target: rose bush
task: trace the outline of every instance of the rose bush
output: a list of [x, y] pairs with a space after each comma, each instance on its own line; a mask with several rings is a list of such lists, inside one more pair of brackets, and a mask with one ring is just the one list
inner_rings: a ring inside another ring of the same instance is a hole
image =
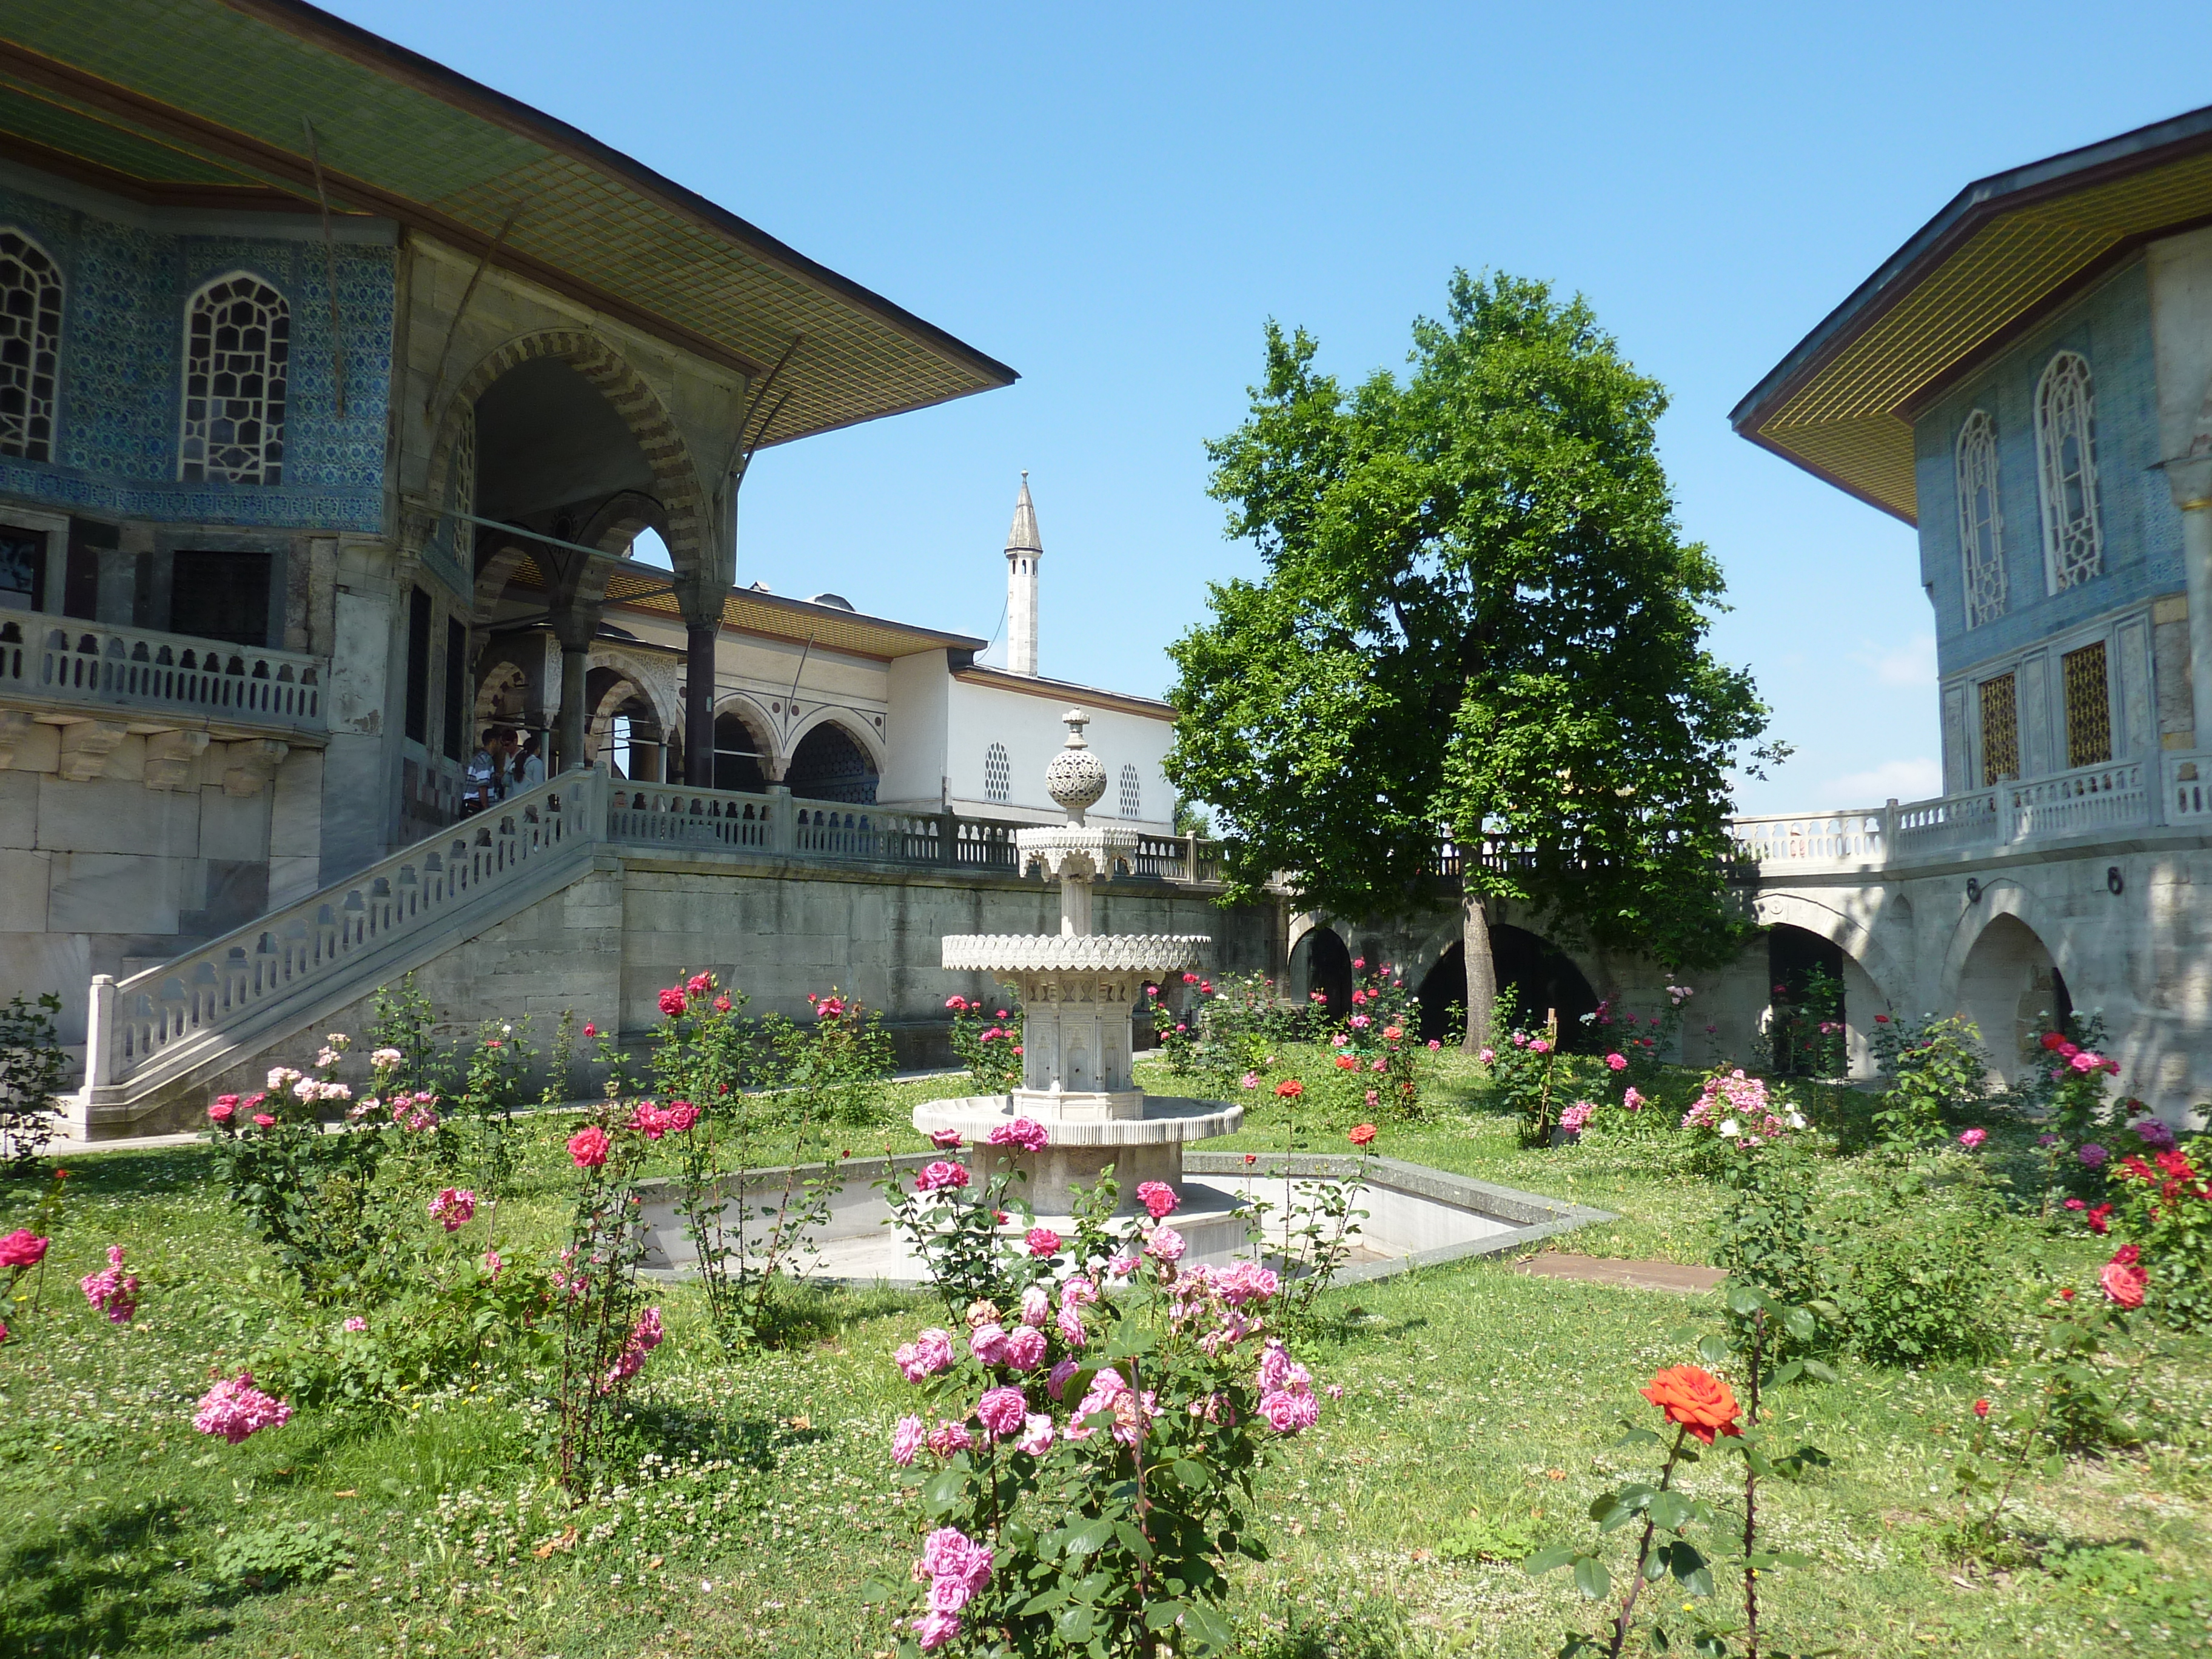
[[1070, 1248], [1047, 1255], [998, 1221], [1015, 1177], [998, 1174], [975, 1195], [965, 1182], [941, 1179], [897, 1199], [899, 1218], [956, 1316], [955, 1329], [926, 1328], [892, 1357], [917, 1397], [892, 1431], [890, 1454], [918, 1491], [927, 1532], [912, 1574], [919, 1601], [878, 1584], [874, 1598], [900, 1603], [898, 1650], [1106, 1655], [1151, 1652], [1163, 1638], [1179, 1653], [1219, 1650], [1232, 1639], [1222, 1607], [1229, 1557], [1261, 1553], [1247, 1534], [1246, 1504], [1273, 1446], [1318, 1420], [1314, 1380], [1272, 1331], [1279, 1277], [1253, 1262], [1223, 1269], [1179, 1266], [1183, 1250], [1160, 1194], [1151, 1194], [1143, 1216], [1114, 1219], [1111, 1180], [1084, 1196]]

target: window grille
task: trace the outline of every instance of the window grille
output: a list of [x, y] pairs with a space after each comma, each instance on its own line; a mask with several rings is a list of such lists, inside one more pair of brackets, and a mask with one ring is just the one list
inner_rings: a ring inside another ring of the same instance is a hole
[[281, 483], [289, 356], [289, 307], [282, 295], [254, 277], [240, 274], [216, 281], [193, 296], [187, 308], [186, 362], [179, 477], [188, 482], [218, 479], [243, 483], [275, 485]]
[[2055, 593], [2099, 574], [2101, 568], [2101, 532], [2098, 511], [2092, 380], [2087, 362], [2077, 353], [2062, 352], [2053, 358], [2039, 380], [2037, 396], [2037, 437], [2049, 592]]
[[2002, 555], [2002, 518], [1997, 489], [1997, 460], [1993, 423], [1988, 413], [1976, 409], [1966, 419], [1957, 444], [1956, 472], [1964, 579], [1966, 625], [1972, 629], [2000, 617], [2006, 609], [2006, 580]]
[[1125, 764], [1121, 770], [1119, 779], [1119, 801], [1121, 816], [1127, 820], [1141, 817], [1141, 782], [1139, 772], [1133, 764]]
[[2065, 654], [2062, 660], [2069, 769], [2104, 764], [2112, 759], [2111, 713], [2105, 643], [2101, 641]]
[[61, 272], [44, 250], [19, 230], [0, 228], [0, 452], [36, 461], [51, 461], [63, 296]]
[[[474, 515], [477, 511], [476, 417], [472, 408], [462, 410], [448, 465], [448, 507], [458, 514]], [[477, 526], [459, 517], [451, 522], [452, 545], [465, 569], [474, 571], [472, 554]]]
[[984, 763], [985, 795], [988, 800], [999, 803], [1009, 802], [1011, 794], [1011, 767], [1008, 751], [1003, 744], [994, 742], [988, 746]]
[[1980, 683], [1979, 694], [1984, 787], [2019, 775], [2019, 733], [2014, 675], [2008, 674]]

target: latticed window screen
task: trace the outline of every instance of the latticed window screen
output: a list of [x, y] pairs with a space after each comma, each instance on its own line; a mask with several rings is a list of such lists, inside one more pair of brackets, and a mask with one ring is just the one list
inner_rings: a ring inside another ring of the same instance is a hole
[[[448, 507], [459, 514], [473, 515], [477, 511], [476, 417], [472, 408], [462, 411], [448, 464]], [[453, 548], [465, 556], [461, 561], [466, 568], [474, 568], [465, 554], [475, 546], [476, 526], [464, 519], [456, 519], [449, 525]]]
[[2019, 776], [2019, 736], [2015, 678], [2008, 674], [1979, 683], [1979, 693], [1984, 787], [1991, 786], [2002, 780]]
[[2105, 642], [2100, 641], [2065, 654], [2062, 660], [2069, 768], [2076, 768], [2103, 764], [2112, 760], [2111, 710]]
[[983, 799], [988, 800], [1012, 800], [1014, 791], [1014, 764], [1006, 758], [1006, 744], [995, 743], [983, 751]]
[[51, 461], [64, 286], [58, 269], [44, 250], [18, 230], [0, 228], [0, 452], [37, 461]]
[[1125, 764], [1119, 774], [1119, 802], [1121, 816], [1126, 819], [1135, 819], [1141, 817], [1141, 782], [1139, 772], [1133, 764]]
[[1993, 423], [1988, 413], [1976, 409], [1967, 418], [1958, 441], [1956, 463], [1966, 627], [1978, 627], [2002, 615], [2006, 608], [2006, 580], [2002, 551], [2002, 520], [1997, 491], [1997, 460]]
[[2078, 354], [2063, 351], [2051, 360], [2038, 385], [2036, 427], [2049, 591], [2054, 593], [2097, 575], [2101, 569], [2101, 532], [2098, 509], [2092, 380], [2088, 363]]
[[212, 283], [192, 298], [188, 307], [184, 413], [180, 444], [180, 477], [185, 481], [226, 480], [236, 483], [273, 485], [281, 483], [289, 357], [289, 307], [283, 296], [254, 277], [240, 274]]

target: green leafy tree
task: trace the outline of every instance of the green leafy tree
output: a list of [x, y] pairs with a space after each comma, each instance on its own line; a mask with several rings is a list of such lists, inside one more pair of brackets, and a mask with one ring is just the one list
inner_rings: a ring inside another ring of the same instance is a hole
[[1268, 325], [1266, 377], [1241, 428], [1207, 447], [1231, 535], [1256, 544], [1267, 573], [1212, 588], [1212, 617], [1174, 645], [1180, 720], [1166, 771], [1179, 791], [1212, 805], [1232, 897], [1246, 897], [1284, 871], [1306, 905], [1358, 917], [1405, 914], [1425, 902], [1443, 833], [1462, 848], [1469, 1045], [1488, 1028], [1496, 991], [1489, 943], [1490, 909], [1509, 900], [1599, 945], [1642, 948], [1673, 965], [1708, 964], [1733, 954], [1741, 929], [1723, 904], [1729, 765], [1766, 722], [1747, 674], [1717, 661], [1703, 643], [1723, 581], [1706, 549], [1682, 538], [1654, 443], [1664, 391], [1626, 362], [1583, 301], [1559, 301], [1543, 283], [1459, 271], [1443, 320], [1417, 320], [1407, 376], [1379, 372], [1353, 389], [1315, 369], [1316, 341]]

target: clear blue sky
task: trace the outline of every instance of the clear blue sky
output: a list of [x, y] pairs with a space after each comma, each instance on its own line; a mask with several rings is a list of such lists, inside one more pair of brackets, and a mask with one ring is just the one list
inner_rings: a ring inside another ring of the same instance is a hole
[[1788, 349], [1970, 179], [2212, 101], [2199, 8], [2139, 3], [2106, 17], [2075, 4], [1669, 7], [1286, 4], [1089, 8], [481, 0], [338, 0], [342, 15], [580, 126], [1020, 370], [1016, 387], [765, 453], [744, 485], [738, 578], [799, 595], [835, 589], [866, 611], [988, 636], [1003, 610], [1003, 545], [1020, 469], [1030, 468], [1043, 539], [1041, 667], [1055, 678], [1154, 694], [1170, 680], [1163, 647], [1203, 613], [1206, 580], [1257, 568], [1206, 495], [1203, 441], [1237, 423], [1267, 316], [1316, 333], [1324, 365], [1352, 378], [1403, 359], [1411, 318], [1439, 309], [1451, 267], [1498, 267], [1583, 291], [1630, 356], [1673, 393], [1662, 442], [1686, 532], [1715, 549], [1731, 588], [1717, 648], [1752, 668], [1796, 758], [1740, 798], [1750, 811], [1867, 804], [1939, 791], [1932, 632], [1911, 532], [1732, 435], [1726, 411]]

